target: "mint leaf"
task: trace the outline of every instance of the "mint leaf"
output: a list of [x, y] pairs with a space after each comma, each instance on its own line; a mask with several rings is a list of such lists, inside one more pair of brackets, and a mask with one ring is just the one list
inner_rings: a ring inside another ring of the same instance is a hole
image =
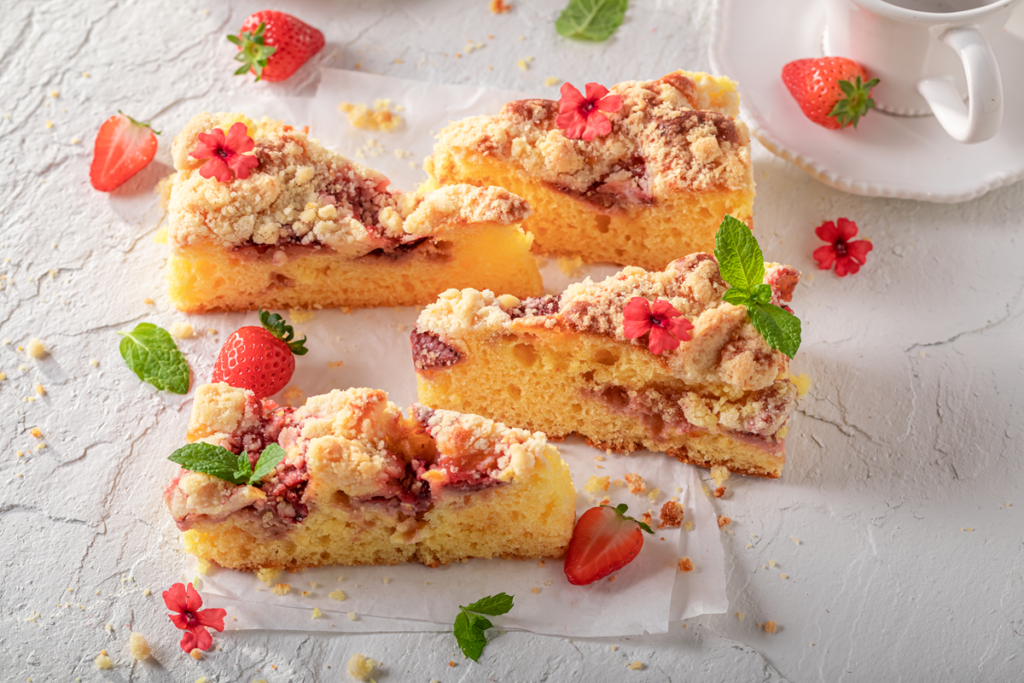
[[496, 595], [483, 598], [465, 607], [460, 606], [460, 608], [470, 612], [475, 612], [488, 615], [500, 615], [508, 613], [513, 608], [513, 597], [502, 592]]
[[251, 463], [247, 451], [244, 451], [237, 456], [238, 468], [234, 474], [235, 479], [247, 482], [251, 479], [252, 473]]
[[763, 253], [747, 225], [727, 214], [716, 233], [714, 254], [718, 262], [721, 276], [726, 283], [749, 294], [755, 286], [762, 283], [765, 275]]
[[751, 297], [745, 292], [734, 288], [727, 290], [723, 296], [723, 300], [734, 305], [746, 305], [751, 302]]
[[569, 4], [562, 12], [556, 21], [556, 31], [564, 37], [596, 41], [603, 41], [610, 37], [623, 22], [625, 12], [628, 6], [628, 0], [570, 0]]
[[770, 347], [780, 351], [792, 359], [801, 344], [801, 324], [798, 318], [785, 310], [772, 304], [756, 302], [748, 305], [748, 314], [753, 325], [764, 338]]
[[458, 644], [463, 653], [472, 660], [478, 662], [487, 641], [483, 630], [474, 627], [470, 624], [469, 613], [462, 610], [456, 618], [454, 626], [454, 633]]
[[265, 447], [258, 460], [255, 468], [248, 483], [254, 486], [258, 486], [261, 479], [271, 473], [280, 461], [285, 457], [286, 453], [284, 449], [279, 445], [275, 443], [271, 443]]
[[204, 473], [230, 482], [234, 484], [246, 483], [235, 475], [239, 464], [238, 456], [223, 447], [205, 443], [191, 443], [176, 450], [168, 459], [180, 465], [187, 470]]
[[165, 330], [150, 323], [140, 323], [130, 332], [117, 332], [125, 337], [120, 342], [119, 350], [128, 367], [143, 381], [151, 384], [159, 390], [167, 390], [176, 394], [184, 394], [188, 392], [190, 381], [190, 369], [184, 356], [178, 349], [171, 335]]
[[751, 294], [751, 299], [756, 302], [763, 303], [771, 303], [772, 291], [770, 286], [766, 284], [758, 284], [753, 287]]

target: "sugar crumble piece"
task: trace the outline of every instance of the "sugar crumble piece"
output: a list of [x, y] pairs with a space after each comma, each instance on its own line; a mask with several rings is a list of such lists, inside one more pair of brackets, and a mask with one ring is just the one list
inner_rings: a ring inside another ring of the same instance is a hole
[[557, 265], [561, 273], [569, 277], [573, 277], [579, 271], [583, 264], [582, 257], [578, 256], [572, 257], [561, 257], [557, 257]]
[[768, 563], [769, 567], [774, 567], [776, 566], [776, 562], [774, 560], [770, 559], [769, 558]]
[[93, 367], [98, 367], [99, 363], [98, 359], [90, 359], [89, 364]]
[[129, 640], [130, 653], [135, 660], [140, 661], [144, 660], [150, 657], [151, 653], [151, 648], [146, 638], [139, 633], [135, 632], [131, 632]]
[[608, 580], [609, 582], [613, 582], [617, 579], [617, 575], [612, 575]]
[[786, 580], [789, 578], [787, 574], [783, 573], [781, 573], [780, 576], [781, 579]]
[[198, 574], [205, 576], [208, 572], [211, 566], [210, 562], [208, 560], [201, 558], [197, 558], [196, 563], [196, 570]]
[[745, 619], [745, 614], [741, 612], [736, 612], [736, 616], [740, 621], [744, 621]]
[[350, 126], [357, 129], [387, 132], [397, 128], [402, 122], [402, 118], [390, 109], [390, 99], [376, 99], [372, 108], [365, 104], [343, 102], [338, 105], [339, 111], [346, 114]]
[[727, 516], [718, 516], [718, 525], [720, 529], [730, 524], [732, 521], [731, 517]]
[[343, 601], [348, 597], [342, 590], [338, 589], [329, 593], [329, 597], [337, 601]]
[[33, 338], [28, 342], [27, 349], [28, 355], [35, 359], [40, 359], [47, 355], [48, 352], [42, 342], [38, 339]]
[[351, 621], [357, 621], [358, 619], [358, 615], [354, 612], [348, 612], [347, 614], [347, 618]]
[[647, 490], [646, 484], [643, 478], [639, 474], [633, 473], [627, 473], [624, 477], [628, 485], [628, 489], [631, 494], [639, 495]]
[[547, 77], [544, 82], [544, 86], [551, 87], [557, 85], [561, 83], [561, 79], [556, 77]]
[[312, 612], [312, 619], [318, 619], [322, 617], [322, 612], [316, 607], [315, 606]]
[[53, 122], [49, 120], [45, 120], [45, 127], [48, 129], [52, 129], [54, 126]]
[[147, 588], [142, 591], [142, 595], [145, 597], [149, 597], [152, 593], [151, 589]]
[[503, 14], [508, 12], [511, 10], [512, 6], [504, 0], [490, 0], [489, 5], [489, 10], [494, 14]]
[[112, 668], [113, 662], [107, 654], [107, 650], [102, 650], [100, 654], [94, 659], [94, 663], [97, 669], [104, 670], [108, 670]]
[[529, 70], [530, 64], [533, 60], [533, 56], [528, 56], [517, 61], [517, 65], [520, 70], [525, 71]]
[[41, 618], [41, 614], [37, 612], [33, 612], [29, 617], [25, 619], [26, 622], [37, 623], [38, 618]]
[[626, 667], [631, 670], [638, 671], [643, 669], [644, 667], [643, 663], [639, 660], [635, 660]]
[[715, 483], [716, 487], [723, 485], [730, 475], [730, 471], [725, 466], [713, 466], [711, 469], [711, 475]]
[[596, 476], [591, 476], [585, 485], [585, 490], [590, 493], [596, 493], [599, 491], [607, 491], [610, 483], [610, 478], [607, 476], [600, 477]]
[[535, 587], [531, 589], [531, 592], [535, 594], [539, 594], [541, 589], [539, 588], [541, 587]]
[[190, 338], [195, 334], [194, 329], [190, 323], [178, 321], [171, 325], [170, 332], [174, 337], [182, 339]]
[[651, 503], [656, 502], [661, 493], [659, 488], [654, 488], [648, 492], [647, 497]]
[[374, 660], [366, 657], [360, 653], [355, 653], [349, 660], [347, 666], [348, 673], [351, 677], [364, 682], [369, 681], [371, 673], [378, 663]]
[[35, 386], [35, 392], [39, 395], [41, 396], [46, 394], [46, 390], [45, 389], [42, 385], [37, 383]]
[[291, 587], [290, 584], [282, 583], [277, 583], [271, 588], [271, 592], [278, 596], [283, 596], [290, 592]]
[[765, 632], [770, 633], [775, 633], [777, 628], [776, 622], [771, 620], [764, 623], [763, 628]]
[[31, 435], [36, 438], [42, 438], [42, 434], [39, 428], [36, 427], [30, 430]]
[[617, 651], [618, 647], [619, 646], [612, 644], [614, 645], [610, 645], [610, 649], [613, 651]]
[[147, 305], [152, 305], [155, 303], [153, 299], [149, 297], [145, 298], [143, 303]]
[[273, 585], [281, 573], [281, 569], [271, 568], [262, 568], [255, 572], [258, 579], [265, 583], [265, 585], [269, 587]]
[[543, 568], [545, 565], [545, 560], [541, 559], [540, 561], [539, 559], [538, 566], [539, 568]]
[[112, 634], [114, 629], [113, 628], [112, 624], [108, 623], [106, 623], [104, 627], [104, 628], [108, 633]]
[[626, 485], [625, 482], [619, 479], [616, 479], [612, 481], [612, 485], [618, 487], [622, 487]]
[[745, 546], [745, 549], [749, 549], [753, 548], [753, 544], [749, 543], [748, 542]]
[[692, 531], [694, 527], [693, 522], [691, 521], [686, 521], [684, 525], [685, 530], [688, 531]]
[[794, 544], [798, 545], [802, 545], [800, 539], [794, 536], [790, 536], [790, 540], [794, 542]]
[[713, 494], [715, 498], [721, 498], [725, 495], [726, 491], [726, 486], [719, 486], [714, 489]]
[[392, 580], [390, 577], [385, 576], [385, 577], [382, 578], [382, 582], [385, 584], [390, 584]]
[[678, 502], [668, 501], [662, 507], [660, 513], [660, 522], [657, 529], [668, 528], [679, 528], [682, 524], [684, 517], [684, 509]]
[[283, 397], [286, 403], [286, 405], [290, 407], [301, 399], [303, 395], [303, 391], [294, 385], [291, 385], [284, 390]]
[[[807, 375], [802, 373], [798, 375], [790, 375], [789, 378], [792, 383], [796, 386], [798, 397], [801, 397], [807, 394], [812, 385], [812, 379]], [[924, 357], [924, 353], [922, 350], [922, 357]]]
[[198, 648], [193, 648], [189, 654], [193, 659], [198, 661], [203, 659], [203, 651]]
[[692, 561], [687, 557], [677, 559], [677, 567], [680, 572], [687, 573], [693, 571], [694, 567]]
[[598, 462], [602, 462], [606, 460], [605, 456], [599, 455], [595, 456], [594, 455], [594, 460]]

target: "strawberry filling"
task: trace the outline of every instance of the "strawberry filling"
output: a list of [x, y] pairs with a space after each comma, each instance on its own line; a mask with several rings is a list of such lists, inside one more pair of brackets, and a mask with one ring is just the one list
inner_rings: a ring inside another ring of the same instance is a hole
[[532, 297], [522, 300], [519, 306], [506, 312], [512, 320], [523, 317], [554, 315], [558, 313], [560, 309], [560, 295], [547, 295], [539, 297]]
[[462, 355], [459, 351], [442, 341], [439, 336], [431, 332], [423, 332], [414, 329], [410, 336], [410, 340], [414, 364], [417, 370], [429, 370], [451, 366], [458, 362], [462, 359]]

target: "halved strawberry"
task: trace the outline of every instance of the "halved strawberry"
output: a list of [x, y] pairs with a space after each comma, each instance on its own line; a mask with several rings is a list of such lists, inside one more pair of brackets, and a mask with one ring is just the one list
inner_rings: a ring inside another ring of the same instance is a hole
[[237, 36], [231, 35], [226, 37], [240, 49], [235, 59], [243, 64], [234, 74], [239, 75], [251, 72], [259, 79], [275, 82], [286, 80], [325, 45], [325, 39], [321, 31], [284, 12], [268, 10], [254, 13], [245, 19]]
[[303, 355], [308, 351], [304, 346], [307, 337], [294, 341], [294, 331], [281, 316], [261, 309], [258, 314], [263, 327], [249, 326], [239, 328], [226, 340], [216, 360], [211, 382], [225, 382], [232, 386], [252, 390], [258, 399], [266, 398], [285, 388], [293, 373], [295, 365], [294, 355]]
[[564, 570], [569, 583], [576, 585], [586, 585], [597, 581], [622, 568], [638, 555], [643, 545], [643, 531], [653, 534], [650, 526], [625, 515], [628, 508], [625, 503], [615, 507], [604, 505], [587, 510], [577, 522], [566, 553]]
[[148, 165], [154, 157], [157, 150], [158, 142], [156, 136], [160, 133], [152, 129], [148, 122], [142, 123], [120, 112], [105, 121], [101, 126], [94, 145], [94, 154], [90, 169], [90, 180], [93, 187], [100, 191], [109, 192], [117, 188]]

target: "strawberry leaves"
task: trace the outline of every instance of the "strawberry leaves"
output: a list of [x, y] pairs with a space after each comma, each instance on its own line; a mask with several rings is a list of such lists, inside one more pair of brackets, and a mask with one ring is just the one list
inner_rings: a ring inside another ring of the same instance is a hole
[[838, 85], [846, 97], [837, 101], [829, 116], [836, 118], [842, 128], [851, 125], [856, 128], [860, 118], [876, 105], [870, 94], [871, 89], [879, 83], [879, 79], [875, 78], [863, 83], [862, 78], [858, 75], [853, 83], [846, 80], [838, 80]]
[[308, 338], [304, 335], [302, 339], [294, 340], [294, 332], [293, 327], [287, 324], [282, 316], [260, 309], [258, 313], [262, 326], [287, 345], [293, 354], [300, 356], [306, 354], [308, 350], [303, 346]]
[[603, 505], [599, 507], [609, 508], [615, 510], [617, 518], [618, 518], [622, 521], [631, 521], [636, 522], [643, 531], [653, 535], [653, 531], [649, 525], [624, 514], [628, 509], [628, 504], [622, 503], [617, 506]]
[[493, 627], [492, 622], [483, 615], [495, 616], [508, 613], [512, 609], [514, 596], [507, 595], [503, 592], [493, 596], [488, 596], [466, 606], [460, 606], [460, 612], [455, 620], [453, 629], [458, 645], [465, 655], [477, 663], [487, 642], [485, 631]]
[[723, 300], [734, 305], [746, 307], [750, 321], [772, 349], [777, 349], [792, 359], [801, 344], [801, 324], [798, 318], [784, 309], [771, 303], [772, 294], [770, 286], [762, 282], [765, 276], [763, 253], [748, 227], [734, 217], [726, 215], [716, 235], [715, 257], [718, 261], [721, 277], [731, 287], [723, 296]]
[[256, 76], [256, 81], [261, 80], [263, 68], [267, 66], [268, 58], [277, 51], [277, 47], [266, 45], [264, 33], [267, 25], [261, 21], [255, 31], [243, 31], [237, 36], [228, 34], [227, 39], [241, 49], [235, 57], [236, 61], [242, 62], [243, 66], [236, 70], [235, 75], [242, 75], [247, 73], [251, 70]]
[[245, 485], [259, 486], [262, 478], [270, 474], [287, 453], [276, 443], [269, 444], [262, 452], [253, 470], [247, 451], [236, 455], [223, 447], [212, 444], [199, 442], [188, 444], [176, 450], [168, 459], [189, 471], [205, 473], [237, 485]]
[[603, 41], [610, 37], [622, 23], [628, 4], [628, 0], [570, 0], [569, 4], [562, 12], [556, 21], [556, 31], [564, 37], [595, 41]]
[[140, 323], [130, 332], [117, 332], [124, 337], [120, 342], [119, 350], [128, 367], [143, 381], [151, 384], [159, 390], [166, 390], [176, 394], [184, 394], [188, 392], [190, 381], [190, 370], [186, 360], [167, 331], [151, 323]]

